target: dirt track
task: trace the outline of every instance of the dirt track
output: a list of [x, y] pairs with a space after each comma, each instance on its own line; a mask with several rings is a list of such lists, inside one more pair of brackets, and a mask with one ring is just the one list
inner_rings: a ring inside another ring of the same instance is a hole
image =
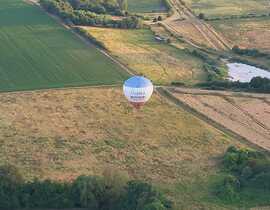
[[173, 8], [174, 14], [170, 17], [163, 21], [163, 25], [169, 30], [174, 33], [176, 33], [180, 36], [182, 36], [187, 40], [193, 44], [191, 45], [204, 45], [211, 48], [218, 50], [226, 50], [232, 48], [228, 43], [225, 38], [216, 32], [212, 27], [202, 20], [198, 19], [196, 15], [186, 6], [179, 0], [171, 0], [171, 5]]

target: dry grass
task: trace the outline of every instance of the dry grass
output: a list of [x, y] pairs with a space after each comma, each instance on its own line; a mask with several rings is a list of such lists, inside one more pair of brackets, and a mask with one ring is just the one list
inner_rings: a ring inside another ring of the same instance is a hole
[[265, 0], [246, 0], [243, 4], [243, 0], [214, 0], [216, 1], [210, 0], [184, 0], [187, 4], [196, 14], [203, 13], [210, 17], [230, 16], [231, 15], [239, 15], [251, 13], [266, 13], [266, 15], [269, 11], [270, 7], [269, 1]]
[[243, 20], [236, 20], [216, 21], [212, 21], [211, 24], [235, 45], [246, 48], [254, 48], [263, 50], [268, 51], [270, 52], [270, 19], [247, 19]]
[[[207, 184], [208, 176], [216, 171], [217, 158], [221, 155], [230, 144], [239, 144], [181, 109], [167, 103], [156, 94], [141, 111], [135, 111], [128, 105], [121, 92], [121, 88], [109, 89], [103, 89], [87, 88], [89, 89], [57, 90], [43, 91], [32, 93], [8, 93], [0, 95], [0, 164], [8, 162], [14, 164], [19, 167], [27, 178], [39, 177], [66, 180], [71, 179], [80, 174], [101, 174], [106, 167], [112, 167], [129, 173], [130, 177], [150, 180], [156, 183], [165, 185], [172, 194], [172, 198], [187, 209], [200, 209], [203, 205], [212, 206], [198, 199], [197, 194], [207, 193]], [[196, 182], [196, 192], [191, 192], [194, 188]]]
[[[225, 95], [207, 95], [198, 93], [197, 95], [178, 93], [176, 90], [175, 96], [188, 105], [212, 119], [220, 124], [244, 137], [251, 142], [260, 146], [268, 150], [270, 149], [270, 141], [269, 143], [270, 135], [270, 106], [264, 98], [242, 97], [233, 96]], [[265, 96], [265, 97], [269, 98], [269, 96]]]
[[202, 69], [202, 61], [193, 57], [183, 49], [182, 50], [164, 43], [156, 41], [153, 34], [150, 30], [131, 30], [109, 29], [97, 28], [89, 27], [88, 30], [94, 37], [103, 42], [112, 55], [138, 73], [140, 73], [152, 79], [156, 84], [169, 84], [173, 81], [181, 81], [189, 83], [195, 83], [199, 81], [205, 80], [205, 73]]
[[[14, 163], [31, 168], [38, 174], [47, 177], [62, 177], [76, 175], [83, 172], [92, 173], [98, 172], [107, 165], [114, 164], [118, 167], [123, 167], [135, 176], [141, 175], [154, 179], [176, 179], [179, 175], [174, 167], [176, 163], [192, 162], [199, 159], [203, 166], [209, 165], [210, 153], [213, 158], [221, 152], [229, 144], [229, 140], [223, 135], [194, 118], [185, 112], [167, 104], [156, 95], [142, 111], [134, 111], [128, 104], [118, 89], [94, 89], [90, 89], [43, 91], [45, 92], [1, 94], [0, 99], [1, 131], [1, 156], [2, 162], [7, 158]], [[207, 151], [207, 155], [203, 158], [191, 153], [192, 149], [201, 153]], [[162, 170], [158, 173], [151, 173], [145, 174], [146, 171], [150, 172], [152, 170]], [[194, 169], [200, 167], [200, 164], [194, 162]], [[43, 171], [35, 171], [35, 167], [43, 168]], [[210, 141], [217, 138], [221, 141]]]

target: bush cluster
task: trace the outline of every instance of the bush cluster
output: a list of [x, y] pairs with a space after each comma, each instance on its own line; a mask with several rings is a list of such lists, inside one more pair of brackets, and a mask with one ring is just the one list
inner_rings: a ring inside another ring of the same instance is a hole
[[99, 14], [108, 14], [120, 16], [124, 16], [126, 13], [128, 5], [127, 0], [102, 0], [65, 0], [63, 1], [69, 2], [74, 9], [79, 10], [83, 10], [93, 12]]
[[250, 82], [242, 82], [236, 81], [237, 82], [232, 81], [224, 80], [217, 81], [219, 80], [213, 81], [211, 81], [199, 84], [200, 87], [206, 87], [209, 89], [221, 90], [230, 89], [244, 90], [253, 92], [264, 93], [270, 93], [270, 79], [266, 78], [258, 77], [253, 77]]
[[229, 147], [223, 158], [223, 166], [228, 173], [219, 185], [217, 186], [216, 193], [220, 198], [231, 201], [237, 199], [240, 191], [246, 188], [254, 188], [263, 190], [270, 191], [270, 161], [264, 153], [247, 149], [240, 149], [233, 147]]
[[72, 182], [60, 182], [47, 180], [43, 181], [37, 179], [33, 181], [29, 182], [24, 181], [17, 169], [11, 166], [2, 166], [0, 169], [0, 209], [45, 209], [52, 208], [56, 209], [73, 208], [82, 208], [94, 210], [168, 210], [172, 208], [172, 204], [163, 194], [150, 184], [145, 182], [133, 180], [134, 181], [127, 181], [120, 176], [111, 174], [103, 177], [95, 176], [80, 176]]
[[237, 46], [234, 46], [232, 49], [233, 52], [239, 55], [242, 55], [254, 57], [266, 57], [270, 58], [270, 54], [262, 52], [258, 51], [260, 50], [254, 49], [242, 49]]
[[250, 14], [238, 15], [234, 15], [222, 17], [211, 17], [213, 18], [205, 17], [205, 15], [203, 19], [207, 21], [225, 20], [241, 19], [254, 18], [260, 18], [269, 17], [270, 15], [270, 13], [266, 14]]
[[194, 56], [199, 58], [204, 61], [204, 65], [203, 66], [204, 70], [208, 73], [208, 80], [209, 82], [223, 79], [226, 75], [226, 69], [221, 67], [220, 66], [218, 62], [210, 57], [210, 56], [203, 52], [198, 50], [192, 50], [190, 53]]
[[62, 0], [40, 0], [40, 2], [43, 8], [49, 12], [56, 15], [60, 17], [66, 22], [71, 22], [76, 25], [99, 26], [111, 27], [116, 28], [132, 28], [130, 29], [138, 28], [142, 27], [142, 23], [141, 19], [135, 16], [130, 16], [115, 20], [110, 15], [104, 14], [98, 14], [94, 12], [91, 12], [95, 10], [91, 10], [81, 9], [79, 6], [79, 9], [74, 8], [68, 1]]

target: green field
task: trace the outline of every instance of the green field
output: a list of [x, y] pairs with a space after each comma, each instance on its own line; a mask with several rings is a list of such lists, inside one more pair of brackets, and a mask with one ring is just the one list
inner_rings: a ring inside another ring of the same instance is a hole
[[167, 9], [165, 5], [163, 4], [163, 0], [128, 0], [128, 10], [131, 12], [143, 13], [156, 12], [166, 11]]
[[203, 13], [208, 17], [218, 17], [223, 16], [238, 15], [242, 15], [251, 13], [262, 14], [269, 13], [270, 7], [269, 1], [267, 0], [248, 0], [244, 1], [240, 0], [184, 0], [187, 4], [196, 14]]
[[26, 90], [35, 89], [59, 87], [76, 86], [104, 84], [113, 84], [122, 82], [128, 75], [118, 66], [96, 49], [88, 46], [72, 33], [57, 23], [50, 17], [38, 8], [34, 6], [26, 4], [21, 0], [0, 0], [0, 91]]

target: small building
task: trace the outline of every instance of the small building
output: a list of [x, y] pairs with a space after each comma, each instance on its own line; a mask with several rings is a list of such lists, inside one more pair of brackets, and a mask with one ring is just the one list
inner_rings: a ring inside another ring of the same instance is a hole
[[162, 42], [165, 42], [167, 40], [164, 38], [159, 36], [155, 36], [155, 40]]

